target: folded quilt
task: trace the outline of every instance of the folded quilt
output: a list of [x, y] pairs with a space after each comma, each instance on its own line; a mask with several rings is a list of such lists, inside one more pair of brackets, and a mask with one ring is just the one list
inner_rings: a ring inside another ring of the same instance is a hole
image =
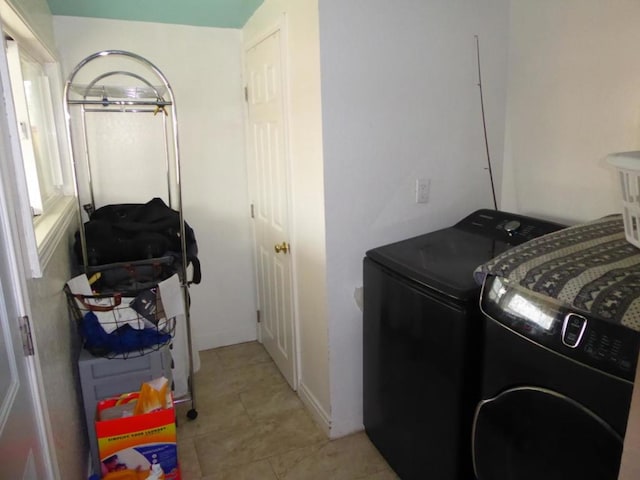
[[613, 323], [621, 324], [640, 332], [640, 250], [626, 241], [622, 215], [612, 215], [590, 222], [574, 226], [537, 238], [507, 251], [477, 268], [473, 275], [480, 284], [488, 274], [502, 277], [525, 288], [558, 300], [567, 306], [596, 316]]

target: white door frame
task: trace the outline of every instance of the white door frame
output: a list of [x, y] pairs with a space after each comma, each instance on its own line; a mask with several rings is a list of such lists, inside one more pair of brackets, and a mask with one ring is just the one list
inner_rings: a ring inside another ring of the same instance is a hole
[[[277, 32], [280, 31], [280, 55], [282, 74], [283, 118], [284, 145], [286, 149], [287, 190], [287, 212], [291, 242], [293, 245], [291, 263], [293, 334], [295, 352], [294, 365], [296, 386], [300, 386], [301, 378], [300, 327], [298, 301], [298, 285], [295, 225], [293, 214], [294, 194], [292, 186], [293, 171], [291, 157], [290, 132], [290, 104], [288, 41], [287, 15], [284, 11], [273, 25], [245, 43], [243, 48], [244, 86], [248, 86], [248, 76], [246, 60], [246, 52]], [[258, 274], [257, 259], [255, 255], [256, 234], [254, 221], [252, 222], [253, 250], [253, 258], [255, 285], [254, 294], [256, 305], [260, 308], [258, 289]], [[253, 181], [255, 177], [255, 169], [247, 154], [248, 187], [250, 199], [252, 203], [255, 192]], [[249, 103], [245, 102], [246, 147], [248, 152], [251, 146], [249, 127]], [[262, 343], [261, 327], [257, 326], [257, 332], [258, 340]]]

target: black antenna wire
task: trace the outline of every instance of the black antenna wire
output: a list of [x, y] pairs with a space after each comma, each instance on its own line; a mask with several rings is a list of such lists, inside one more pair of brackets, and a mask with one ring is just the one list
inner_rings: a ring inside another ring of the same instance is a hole
[[492, 168], [490, 153], [489, 149], [488, 140], [483, 94], [481, 74], [480, 52], [478, 35], [474, 35], [476, 42], [477, 65], [478, 75], [478, 84], [479, 89], [481, 110], [485, 145], [486, 154], [491, 187], [493, 199], [494, 209], [498, 211]]

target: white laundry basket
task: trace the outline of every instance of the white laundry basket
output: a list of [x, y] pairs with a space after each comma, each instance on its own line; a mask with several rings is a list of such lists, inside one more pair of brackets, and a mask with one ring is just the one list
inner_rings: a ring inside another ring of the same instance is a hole
[[623, 218], [626, 240], [640, 249], [640, 151], [632, 151], [612, 154], [607, 157], [607, 161], [618, 169], [618, 176], [623, 206]]

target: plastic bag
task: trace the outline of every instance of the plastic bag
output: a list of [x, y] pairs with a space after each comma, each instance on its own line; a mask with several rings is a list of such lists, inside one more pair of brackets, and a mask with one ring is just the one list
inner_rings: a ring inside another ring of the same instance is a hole
[[167, 396], [168, 394], [168, 379], [164, 377], [161, 377], [148, 382], [143, 383], [134, 411], [134, 415], [139, 415], [149, 413], [157, 410], [166, 409], [171, 403]]

